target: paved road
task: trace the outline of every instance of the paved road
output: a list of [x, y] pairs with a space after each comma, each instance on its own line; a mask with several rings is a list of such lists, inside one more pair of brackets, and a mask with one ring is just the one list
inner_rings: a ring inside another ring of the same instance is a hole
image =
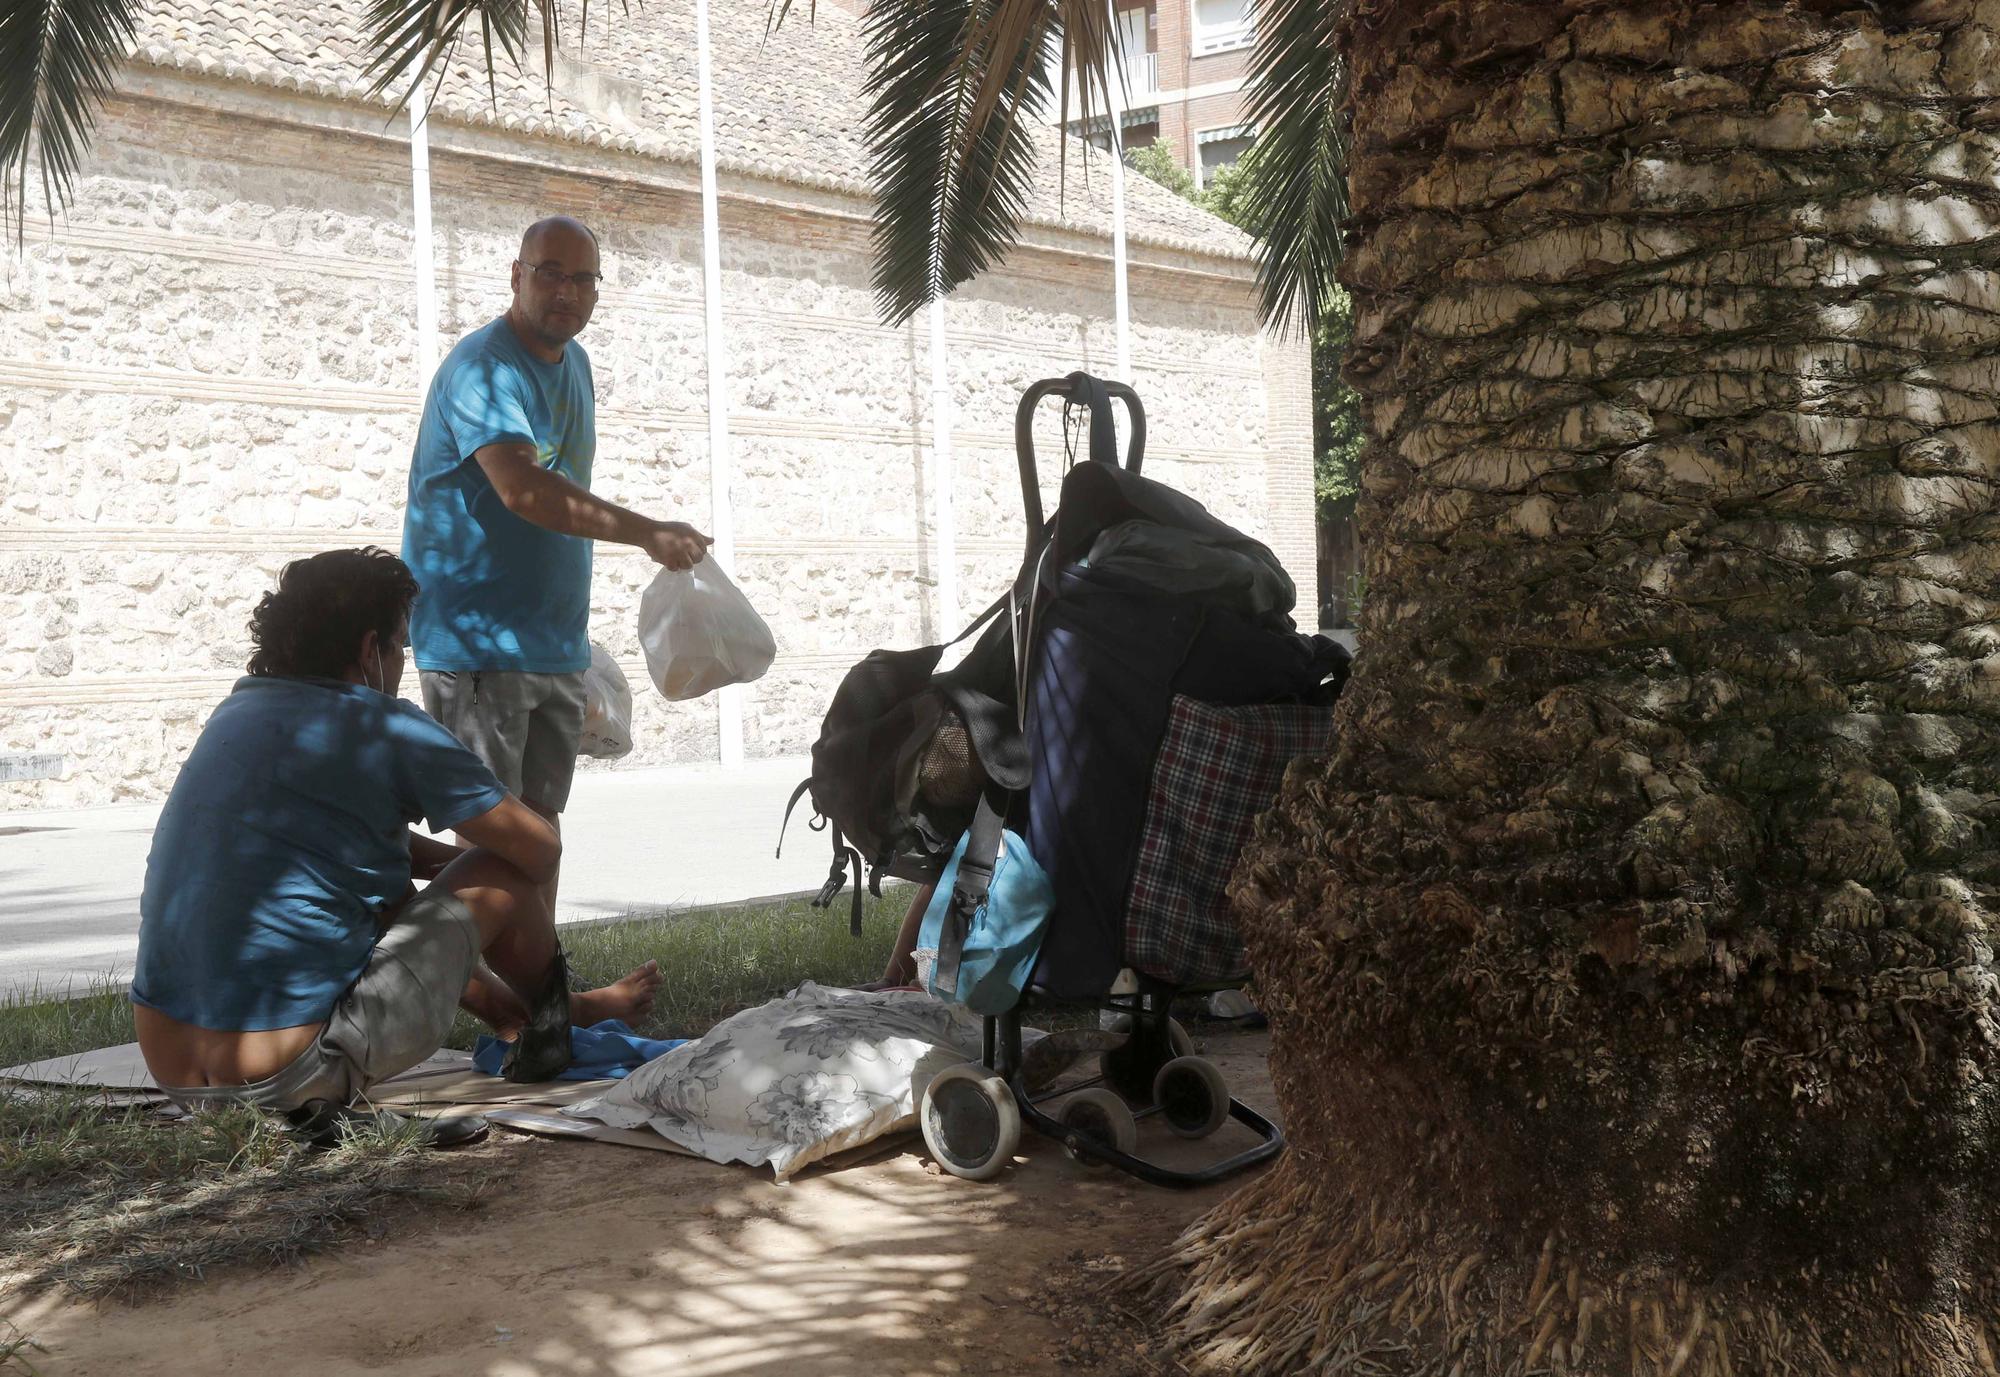
[[[800, 803], [782, 860], [772, 857], [785, 799], [808, 771], [804, 759], [753, 762], [734, 772], [710, 766], [585, 773], [578, 777], [566, 821], [566, 848], [558, 920], [568, 922], [619, 916], [632, 911], [718, 903], [816, 889], [826, 876], [825, 841], [805, 828], [810, 804]], [[0, 813], [0, 998], [32, 990], [57, 991], [79, 980], [129, 976], [136, 947], [139, 896], [158, 805], [145, 803], [66, 812]]]

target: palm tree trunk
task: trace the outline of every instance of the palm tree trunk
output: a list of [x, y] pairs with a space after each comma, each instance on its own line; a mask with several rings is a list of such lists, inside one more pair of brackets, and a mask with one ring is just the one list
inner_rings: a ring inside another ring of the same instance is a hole
[[1362, 0], [1343, 28], [1352, 81], [1354, 235], [1343, 276], [1358, 302], [1347, 376], [1368, 402], [1363, 508], [1370, 591], [1335, 758], [1295, 769], [1238, 875], [1236, 897], [1275, 1030], [1274, 1069], [1293, 1148], [1279, 1169], [1190, 1231], [1159, 1283], [1180, 1293], [1179, 1332], [1215, 1365], [1257, 1372], [1995, 1374], [2000, 1338], [1992, 1264], [2000, 1237], [1994, 904], [1996, 882], [2000, 397], [2000, 1]]

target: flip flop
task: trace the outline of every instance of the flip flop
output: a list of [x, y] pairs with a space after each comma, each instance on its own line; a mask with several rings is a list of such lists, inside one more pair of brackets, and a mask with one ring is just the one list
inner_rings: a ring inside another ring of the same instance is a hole
[[386, 1110], [360, 1110], [325, 1100], [311, 1100], [285, 1114], [292, 1133], [315, 1151], [329, 1150], [366, 1131], [377, 1128], [399, 1129], [414, 1122], [425, 1146], [440, 1149], [459, 1148], [487, 1137], [489, 1122], [479, 1115], [409, 1116]]

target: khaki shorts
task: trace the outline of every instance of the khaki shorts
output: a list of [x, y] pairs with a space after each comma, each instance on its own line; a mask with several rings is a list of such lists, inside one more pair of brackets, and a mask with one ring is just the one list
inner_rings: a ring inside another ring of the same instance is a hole
[[379, 937], [360, 976], [331, 1011], [325, 1029], [297, 1059], [269, 1078], [241, 1086], [160, 1087], [172, 1100], [189, 1108], [239, 1103], [287, 1111], [315, 1098], [349, 1105], [370, 1087], [424, 1061], [443, 1044], [451, 1029], [458, 1003], [480, 957], [478, 926], [462, 901], [449, 893], [425, 891], [409, 901]]
[[550, 813], [560, 813], [565, 807], [573, 779], [585, 715], [584, 674], [544, 674], [506, 671], [419, 671], [425, 710], [486, 764], [512, 794]]

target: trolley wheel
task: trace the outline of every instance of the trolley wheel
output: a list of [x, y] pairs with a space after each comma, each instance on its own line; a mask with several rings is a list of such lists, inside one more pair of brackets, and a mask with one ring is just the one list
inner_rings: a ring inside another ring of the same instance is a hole
[[[1103, 1087], [1093, 1087], [1076, 1092], [1063, 1106], [1058, 1117], [1065, 1128], [1126, 1154], [1132, 1153], [1137, 1146], [1138, 1126], [1132, 1111], [1116, 1093]], [[1092, 1167], [1105, 1165], [1065, 1142], [1065, 1150], [1071, 1158]]]
[[1002, 1077], [975, 1061], [949, 1067], [932, 1079], [922, 1095], [919, 1122], [925, 1145], [943, 1169], [956, 1177], [976, 1181], [991, 1180], [1005, 1168], [1019, 1147], [1022, 1125], [1020, 1111], [1009, 1086]]
[[1213, 1062], [1198, 1056], [1182, 1055], [1162, 1066], [1156, 1075], [1153, 1088], [1154, 1098], [1169, 1129], [1178, 1136], [1193, 1139], [1206, 1137], [1222, 1126], [1229, 1117], [1230, 1097], [1223, 1074]]
[[[1192, 1037], [1176, 1019], [1168, 1018], [1168, 1040], [1172, 1056], [1177, 1058], [1195, 1055], [1196, 1049]], [[1129, 1039], [1135, 1028], [1133, 1017], [1128, 1014], [1118, 1014], [1113, 1017], [1106, 1031], [1122, 1034]], [[1111, 1057], [1121, 1049], [1113, 1048], [1099, 1054], [1098, 1064], [1099, 1075], [1108, 1081], [1113, 1079]], [[1135, 1089], [1135, 1095], [1141, 1092]]]

